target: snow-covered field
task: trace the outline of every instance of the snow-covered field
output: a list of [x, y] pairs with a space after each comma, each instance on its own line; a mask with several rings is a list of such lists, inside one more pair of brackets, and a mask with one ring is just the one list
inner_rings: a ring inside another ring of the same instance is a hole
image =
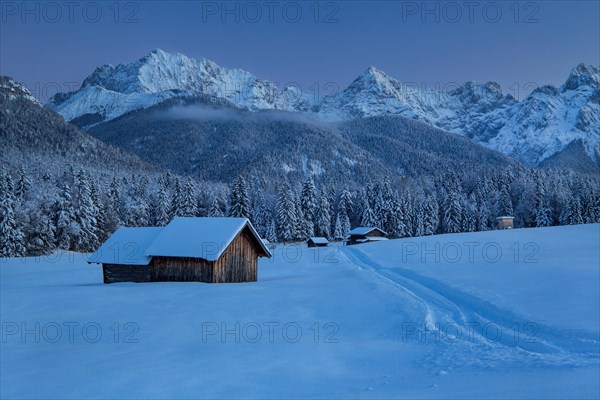
[[85, 263], [82, 255], [66, 253], [51, 258], [2, 260], [0, 267], [1, 311], [0, 398], [473, 398], [598, 398], [600, 394], [600, 225], [587, 225], [435, 236], [316, 250], [300, 246], [276, 247], [274, 260], [260, 260], [258, 283], [243, 284], [162, 283], [102, 285], [101, 267]]

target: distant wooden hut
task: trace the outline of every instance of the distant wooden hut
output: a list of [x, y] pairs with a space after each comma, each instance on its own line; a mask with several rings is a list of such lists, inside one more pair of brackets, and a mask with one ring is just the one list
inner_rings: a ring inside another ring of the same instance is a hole
[[329, 243], [328, 239], [324, 237], [310, 237], [307, 241], [308, 248], [309, 247], [327, 247]]
[[349, 236], [346, 242], [347, 245], [352, 245], [376, 241], [386, 240], [387, 233], [380, 229], [376, 227], [357, 227], [349, 232]]
[[176, 218], [165, 227], [129, 228], [120, 228], [88, 259], [88, 263], [102, 263], [104, 283], [124, 282], [191, 281], [214, 283], [237, 282], [251, 282], [257, 280], [257, 265], [259, 257], [272, 257], [270, 252], [249, 221], [245, 218]]
[[502, 230], [507, 229], [513, 229], [513, 223], [514, 217], [510, 216], [499, 216], [498, 218], [497, 216], [498, 229]]

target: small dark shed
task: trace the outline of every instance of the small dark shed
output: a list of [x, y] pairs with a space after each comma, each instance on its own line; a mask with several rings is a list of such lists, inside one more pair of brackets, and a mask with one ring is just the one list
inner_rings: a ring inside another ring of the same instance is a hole
[[308, 247], [327, 247], [329, 243], [328, 239], [324, 237], [312, 237], [307, 240], [307, 243]]
[[507, 229], [513, 229], [513, 225], [514, 217], [510, 216], [499, 216], [501, 217], [497, 217], [498, 229], [502, 230]]
[[378, 228], [374, 227], [357, 227], [349, 232], [349, 236], [346, 242], [347, 245], [351, 245], [370, 242], [376, 241], [387, 240], [386, 236], [386, 232]]
[[165, 227], [129, 228], [120, 228], [88, 259], [88, 263], [102, 263], [104, 283], [122, 282], [193, 281], [214, 283], [237, 282], [251, 282], [257, 280], [257, 265], [259, 257], [271, 257], [271, 254], [247, 218], [176, 218]]

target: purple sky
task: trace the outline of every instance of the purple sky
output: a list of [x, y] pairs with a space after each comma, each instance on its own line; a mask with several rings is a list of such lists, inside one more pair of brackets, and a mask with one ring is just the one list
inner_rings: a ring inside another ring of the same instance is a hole
[[245, 69], [260, 77], [285, 84], [296, 83], [307, 93], [327, 94], [326, 86], [332, 81], [342, 89], [371, 64], [403, 82], [432, 88], [452, 87], [467, 80], [500, 82], [504, 90], [522, 99], [536, 84], [562, 85], [572, 67], [579, 63], [600, 64], [600, 6], [598, 1], [489, 1], [423, 2], [419, 1], [375, 2], [343, 1], [335, 2], [258, 1], [254, 2], [193, 2], [125, 1], [119, 2], [81, 1], [60, 1], [52, 2], [0, 1], [0, 74], [8, 75], [25, 84], [43, 101], [60, 89], [64, 92], [77, 85], [99, 65], [134, 61], [155, 48], [182, 53], [195, 58], [208, 58], [225, 67]]

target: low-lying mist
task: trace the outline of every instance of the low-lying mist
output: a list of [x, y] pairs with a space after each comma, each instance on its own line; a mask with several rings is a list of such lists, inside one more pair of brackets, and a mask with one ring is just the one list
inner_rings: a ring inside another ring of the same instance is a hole
[[155, 113], [154, 118], [165, 120], [191, 120], [204, 122], [209, 121], [216, 121], [225, 122], [230, 121], [252, 123], [287, 122], [291, 122], [300, 123], [323, 128], [332, 127], [334, 123], [319, 120], [307, 114], [293, 113], [280, 110], [275, 110], [257, 111], [257, 112], [227, 108], [217, 108], [204, 105], [175, 105], [166, 110]]

